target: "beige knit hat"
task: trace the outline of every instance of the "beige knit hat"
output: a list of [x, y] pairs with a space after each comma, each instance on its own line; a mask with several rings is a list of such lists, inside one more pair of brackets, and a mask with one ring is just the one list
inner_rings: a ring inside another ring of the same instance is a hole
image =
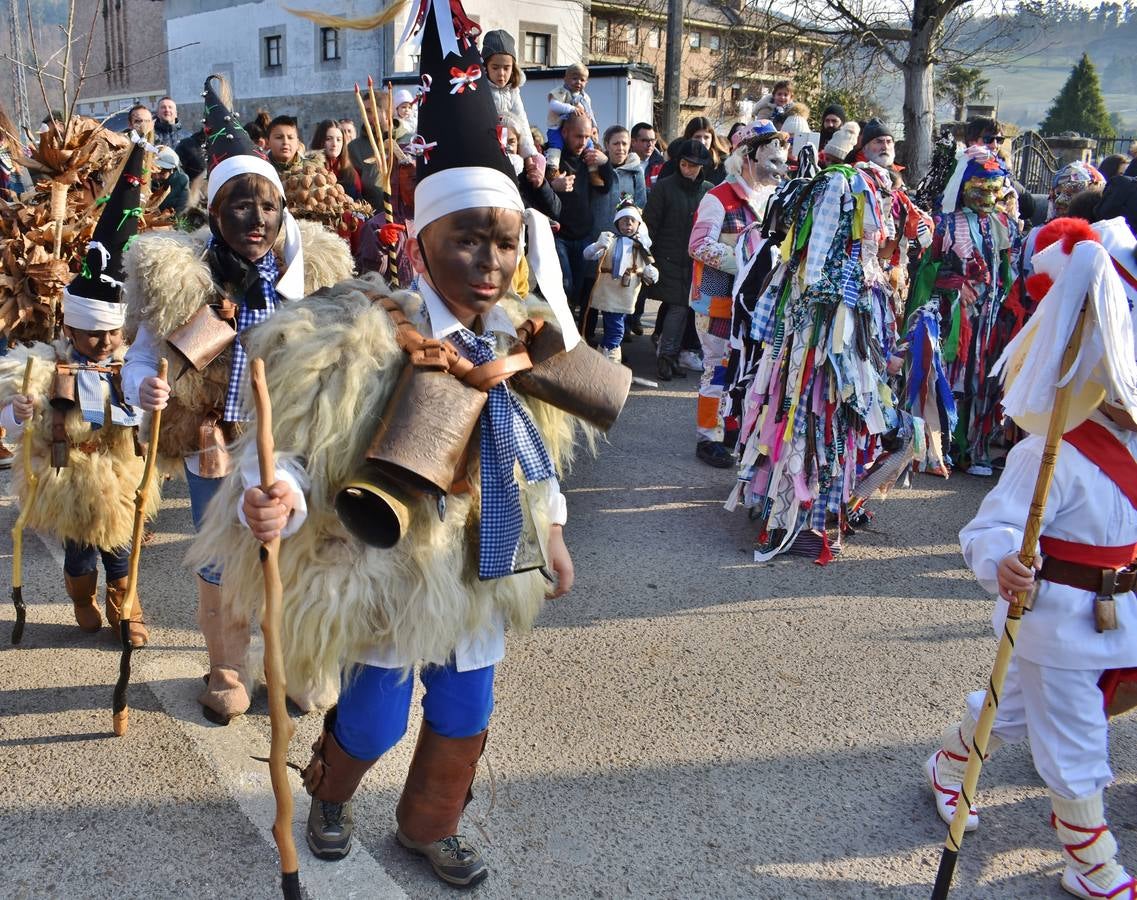
[[861, 128], [856, 121], [848, 121], [843, 124], [832, 136], [823, 149], [825, 155], [829, 160], [844, 161], [857, 145]]

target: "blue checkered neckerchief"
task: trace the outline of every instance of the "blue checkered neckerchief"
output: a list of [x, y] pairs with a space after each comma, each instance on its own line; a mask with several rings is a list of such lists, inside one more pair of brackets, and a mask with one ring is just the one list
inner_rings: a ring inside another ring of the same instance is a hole
[[[112, 424], [125, 427], [132, 427], [141, 423], [141, 413], [125, 402], [124, 396], [116, 384], [111, 372], [101, 372], [85, 367], [97, 365], [74, 349], [71, 355], [73, 363], [80, 367], [76, 374], [77, 397], [84, 420], [90, 424], [93, 430], [99, 430], [105, 423], [105, 409], [108, 396]], [[104, 383], [107, 387], [107, 393], [103, 388]]]
[[224, 421], [235, 422], [248, 420], [243, 401], [245, 382], [244, 374], [247, 363], [247, 353], [239, 336], [248, 328], [265, 321], [273, 312], [279, 301], [275, 286], [281, 276], [274, 252], [269, 251], [255, 265], [261, 280], [261, 288], [265, 302], [263, 308], [251, 308], [242, 297], [236, 316], [238, 338], [233, 344], [232, 360], [223, 416]]
[[[555, 478], [555, 470], [537, 429], [519, 400], [503, 382], [489, 390], [486, 405], [481, 415], [481, 504], [479, 578], [488, 580], [512, 574], [523, 523], [519, 487], [514, 475], [515, 463], [520, 462], [526, 480], [531, 483]], [[451, 338], [476, 366], [495, 359], [495, 340], [492, 333], [476, 335], [465, 328], [451, 333]]]

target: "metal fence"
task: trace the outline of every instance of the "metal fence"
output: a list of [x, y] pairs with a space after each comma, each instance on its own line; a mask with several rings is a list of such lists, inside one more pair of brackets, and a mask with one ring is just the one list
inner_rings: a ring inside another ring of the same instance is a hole
[[1043, 137], [1036, 132], [1028, 131], [1014, 138], [1011, 149], [1011, 170], [1015, 178], [1031, 193], [1040, 193], [1045, 194], [1049, 192], [1053, 176], [1059, 167], [1058, 161]]
[[1113, 137], [1090, 136], [1097, 142], [1097, 148], [1094, 153], [1096, 159], [1100, 160], [1107, 156], [1118, 154], [1128, 156], [1130, 147], [1137, 141], [1137, 136]]

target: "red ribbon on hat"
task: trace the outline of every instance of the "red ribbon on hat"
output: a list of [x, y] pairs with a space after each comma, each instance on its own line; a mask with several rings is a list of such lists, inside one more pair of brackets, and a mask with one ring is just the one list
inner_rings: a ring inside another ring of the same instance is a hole
[[406, 229], [404, 224], [398, 223], [386, 223], [378, 229], [378, 238], [381, 245], [385, 247], [395, 246], [399, 242], [399, 237]]
[[431, 91], [432, 77], [430, 74], [425, 73], [421, 75], [420, 82], [421, 87], [419, 93], [414, 102], [420, 106], [424, 105], [426, 100], [426, 95]]
[[405, 149], [415, 155], [422, 156], [425, 162], [429, 162], [430, 151], [438, 146], [438, 141], [427, 142], [420, 134], [415, 134], [407, 144]]
[[450, 83], [452, 87], [449, 94], [462, 94], [468, 86], [473, 92], [477, 86], [475, 82], [482, 77], [482, 68], [476, 64], [472, 64], [464, 71], [456, 67], [450, 68]]

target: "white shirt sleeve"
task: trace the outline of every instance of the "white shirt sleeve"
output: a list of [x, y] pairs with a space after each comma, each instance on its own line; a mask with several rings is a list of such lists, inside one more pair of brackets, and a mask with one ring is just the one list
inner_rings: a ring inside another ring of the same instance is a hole
[[22, 436], [26, 423], [16, 421], [13, 406], [10, 402], [0, 412], [0, 427], [6, 431], [8, 439], [13, 442]]
[[141, 382], [147, 377], [157, 376], [160, 353], [160, 341], [144, 324], [139, 326], [135, 340], [127, 351], [122, 370], [122, 385], [125, 401], [132, 406], [140, 406], [139, 391]]
[[555, 477], [549, 479], [542, 483], [548, 486], [548, 506], [550, 517], [550, 525], [558, 525], [563, 526], [567, 521], [567, 501], [559, 487], [559, 481]]
[[[292, 454], [276, 453], [275, 478], [289, 485], [296, 498], [293, 512], [281, 534], [281, 538], [286, 538], [296, 533], [307, 518], [306, 492], [310, 487], [310, 481], [298, 457]], [[240, 461], [239, 471], [245, 490], [260, 485], [261, 481], [255, 443], [251, 441], [245, 448]], [[243, 510], [243, 505], [238, 503], [237, 519], [247, 527], [248, 523]]]
[[[960, 541], [965, 561], [984, 589], [993, 594], [998, 594], [997, 571], [999, 562], [1007, 555], [1020, 550], [1044, 443], [1040, 436], [1031, 436], [1015, 446], [1008, 455], [1004, 472], [995, 488], [988, 493], [974, 519], [960, 531]], [[1042, 531], [1054, 520], [1055, 511], [1062, 508], [1063, 458], [1060, 454], [1047, 502]]]

